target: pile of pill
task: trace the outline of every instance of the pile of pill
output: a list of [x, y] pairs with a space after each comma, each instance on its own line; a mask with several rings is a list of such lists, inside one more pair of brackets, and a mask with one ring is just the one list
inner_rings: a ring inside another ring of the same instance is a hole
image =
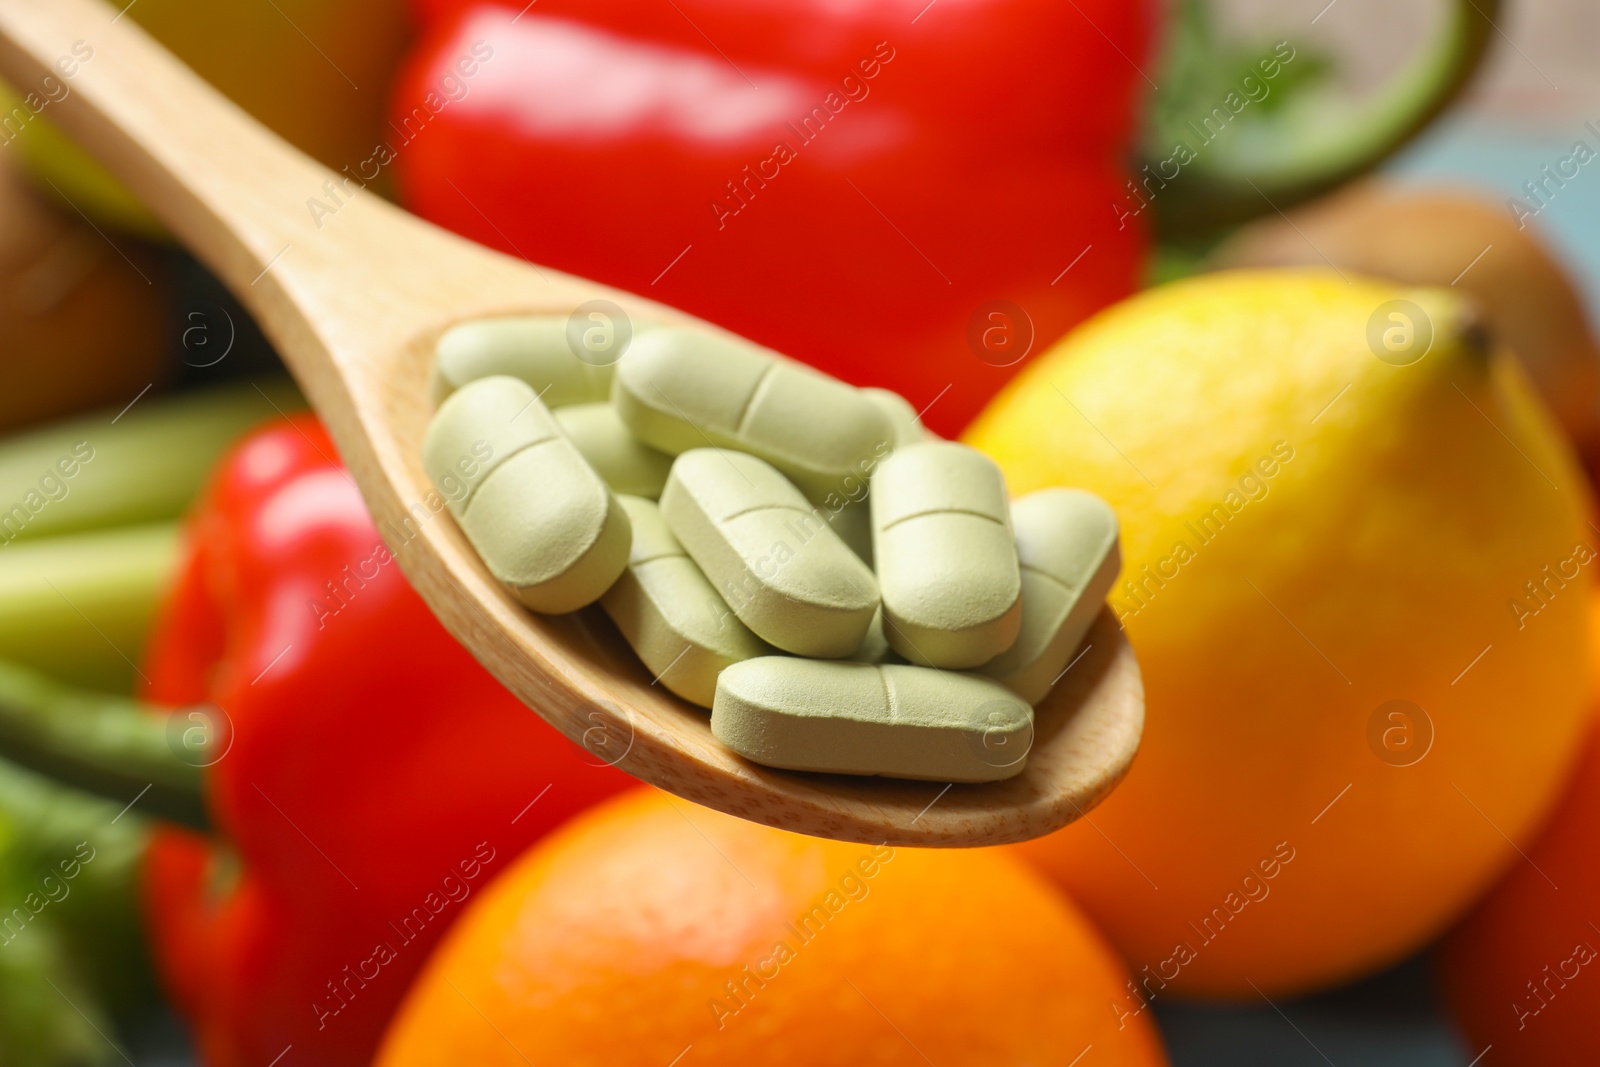
[[692, 704], [710, 708], [714, 736], [754, 763], [795, 770], [972, 782], [1003, 779], [1022, 771], [1032, 738], [1034, 708], [1072, 661], [1120, 566], [1115, 515], [1101, 499], [1077, 489], [1047, 489], [1010, 502], [1001, 472], [982, 453], [926, 434], [909, 402], [890, 392], [852, 387], [765, 349], [700, 328], [640, 327], [617, 356], [597, 359], [570, 341], [567, 316], [488, 319], [454, 327], [438, 343], [432, 384], [438, 408], [424, 440], [423, 465], [490, 572], [534, 612], [564, 613], [598, 602], [658, 682]]

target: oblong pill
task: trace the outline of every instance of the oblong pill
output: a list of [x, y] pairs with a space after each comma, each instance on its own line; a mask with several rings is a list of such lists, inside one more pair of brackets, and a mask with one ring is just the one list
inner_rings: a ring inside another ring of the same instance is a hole
[[894, 431], [887, 416], [859, 390], [757, 346], [691, 328], [657, 328], [637, 338], [619, 362], [611, 396], [623, 420], [646, 443], [674, 455], [705, 446], [726, 447], [756, 455], [773, 465], [815, 502], [858, 496], [874, 465], [893, 449]]
[[872, 572], [837, 536], [817, 510], [772, 466], [752, 455], [717, 449], [692, 449], [676, 458], [660, 501], [661, 514], [690, 557], [699, 565], [741, 621], [766, 642], [797, 655], [831, 658], [848, 656], [858, 648], [880, 600]]
[[601, 353], [587, 360], [575, 354], [568, 340], [569, 317], [560, 315], [483, 318], [449, 328], [437, 341], [431, 386], [435, 404], [469, 382], [501, 374], [517, 378], [530, 385], [549, 409], [573, 404], [608, 400], [616, 358]]
[[[631, 534], [627, 515], [596, 473], [558, 429], [554, 419], [528, 384], [516, 378], [497, 376], [471, 382], [446, 399], [431, 421], [423, 445], [423, 466], [448, 503], [461, 528], [495, 578], [506, 584], [523, 603], [541, 613], [565, 613], [594, 602], [616, 580], [627, 563]], [[467, 474], [460, 458], [486, 451], [490, 454]]]
[[1116, 514], [1104, 500], [1084, 490], [1059, 488], [1038, 491], [1013, 502], [1011, 512], [1022, 579], [1022, 619], [1018, 638], [1011, 648], [978, 669], [982, 674], [992, 677], [1035, 705], [1042, 701], [1073, 658], [1111, 589], [1121, 565]]
[[701, 707], [711, 708], [719, 673], [733, 663], [773, 652], [740, 621], [672, 535], [654, 502], [640, 497], [623, 495], [617, 498], [629, 517], [633, 538], [626, 570], [601, 599], [602, 606], [655, 679], [674, 693]]
[[554, 410], [553, 415], [561, 430], [614, 492], [656, 500], [659, 496], [672, 464], [672, 457], [643, 443], [629, 431], [609, 402], [570, 405]]
[[1007, 649], [1017, 636], [1021, 618], [1021, 583], [1003, 475], [991, 460], [966, 445], [940, 441], [912, 445], [898, 450], [874, 472], [869, 496], [874, 530], [874, 552], [889, 644], [906, 659], [929, 667], [975, 668]]
[[813, 661], [788, 657], [763, 657], [734, 664], [719, 676], [711, 720], [712, 734], [737, 753], [762, 765], [783, 769], [959, 782], [995, 781], [1013, 776], [1023, 770], [1032, 738], [1032, 708], [1011, 690], [983, 677], [912, 666]]

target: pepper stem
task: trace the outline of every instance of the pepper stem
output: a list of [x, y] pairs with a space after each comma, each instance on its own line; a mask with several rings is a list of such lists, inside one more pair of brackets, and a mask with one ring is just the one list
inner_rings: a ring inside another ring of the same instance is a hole
[[224, 754], [227, 740], [208, 727], [216, 721], [202, 709], [168, 711], [125, 697], [74, 690], [27, 668], [0, 661], [0, 755], [59, 781], [138, 808], [142, 813], [201, 830], [210, 830], [202, 794], [202, 767]]

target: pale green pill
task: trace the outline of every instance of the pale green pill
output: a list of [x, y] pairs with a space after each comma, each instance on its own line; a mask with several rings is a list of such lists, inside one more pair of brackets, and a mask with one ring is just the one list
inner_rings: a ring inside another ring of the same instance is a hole
[[874, 530], [874, 551], [888, 640], [893, 649], [912, 663], [945, 668], [975, 668], [1005, 651], [1017, 637], [1021, 618], [1021, 582], [1003, 475], [991, 460], [966, 445], [940, 441], [906, 446], [883, 462], [872, 477], [870, 499]]
[[549, 315], [480, 319], [450, 328], [437, 342], [431, 389], [436, 404], [467, 383], [490, 376], [507, 375], [529, 383], [548, 409], [609, 399], [615, 358], [602, 353], [585, 360], [575, 355], [568, 341], [568, 316]]
[[682, 698], [703, 707], [711, 708], [719, 672], [735, 662], [770, 654], [772, 650], [740, 622], [671, 533], [653, 501], [626, 495], [617, 498], [629, 516], [633, 537], [626, 570], [601, 599], [602, 606], [655, 679]]
[[774, 646], [797, 655], [830, 658], [849, 656], [859, 648], [880, 600], [872, 571], [847, 547], [797, 489], [767, 462], [749, 454], [708, 448], [688, 451], [677, 457], [660, 501], [661, 513], [673, 533], [739, 618], [757, 635]]
[[659, 328], [637, 337], [619, 362], [611, 396], [624, 422], [645, 442], [672, 455], [707, 446], [729, 448], [756, 455], [781, 471], [815, 502], [838, 507], [853, 494], [858, 497], [874, 465], [894, 447], [894, 430], [887, 416], [859, 390], [757, 346], [692, 328]]
[[732, 665], [718, 679], [711, 720], [712, 734], [734, 751], [758, 764], [783, 769], [957, 782], [995, 781], [1013, 776], [1023, 770], [1032, 740], [1033, 710], [1020, 696], [983, 677], [910, 666], [817, 661], [782, 657], [763, 657]]
[[622, 572], [628, 561], [631, 532], [628, 517], [601, 479], [559, 430], [553, 417], [529, 385], [516, 378], [497, 376], [473, 381], [448, 397], [433, 417], [423, 444], [423, 466], [447, 501], [460, 526], [492, 574], [532, 610], [552, 614], [572, 611], [596, 601]]
[[937, 439], [936, 435], [924, 427], [916, 410], [908, 400], [899, 394], [889, 390], [873, 387], [864, 387], [859, 391], [887, 416], [892, 428], [895, 448]]
[[1000, 681], [1034, 706], [1042, 701], [1073, 658], [1104, 603], [1121, 566], [1116, 515], [1106, 502], [1088, 491], [1061, 488], [1037, 491], [1012, 503], [1011, 512], [1022, 579], [1022, 618], [1019, 636], [1011, 648], [981, 667], [979, 672]]
[[553, 411], [556, 422], [578, 450], [614, 492], [656, 500], [660, 496], [672, 463], [672, 457], [643, 443], [629, 431], [611, 404], [603, 402], [570, 405]]

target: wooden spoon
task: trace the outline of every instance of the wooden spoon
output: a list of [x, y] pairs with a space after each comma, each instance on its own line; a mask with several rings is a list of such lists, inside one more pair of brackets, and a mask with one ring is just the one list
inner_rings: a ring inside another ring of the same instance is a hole
[[[972, 846], [1024, 840], [1072, 822], [1111, 790], [1133, 760], [1143, 726], [1143, 695], [1137, 663], [1114, 618], [1104, 612], [1088, 638], [1089, 647], [1038, 710], [1035, 740], [1024, 773], [998, 784], [958, 785], [780, 772], [753, 765], [722, 747], [710, 734], [707, 714], [671, 696], [651, 678], [604, 616], [595, 609], [555, 618], [530, 615], [491, 578], [431, 489], [420, 463], [420, 442], [431, 411], [427, 388], [432, 349], [442, 331], [461, 320], [512, 313], [570, 313], [585, 300], [609, 298], [637, 319], [689, 322], [689, 317], [636, 296], [500, 255], [416, 219], [301, 155], [204, 83], [115, 9], [94, 0], [0, 0], [0, 77], [48, 102], [43, 112], [96, 154], [247, 304], [316, 408], [408, 578], [449, 631], [522, 701], [593, 756], [684, 798], [752, 820], [817, 836], [896, 845]], [[307, 203], [313, 197], [338, 210], [315, 218]]]

